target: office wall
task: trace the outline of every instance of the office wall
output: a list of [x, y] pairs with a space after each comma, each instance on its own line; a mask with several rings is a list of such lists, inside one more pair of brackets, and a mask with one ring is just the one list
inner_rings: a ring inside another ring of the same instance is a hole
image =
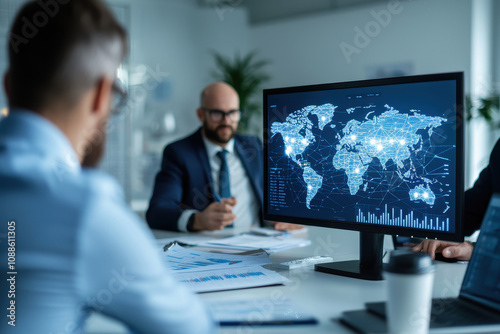
[[210, 74], [213, 67], [213, 61], [209, 51], [215, 50], [232, 56], [236, 50], [247, 51], [249, 47], [246, 13], [242, 8], [225, 7], [219, 8], [211, 6], [199, 7], [197, 1], [173, 0], [109, 0], [110, 4], [130, 6], [130, 20], [129, 31], [131, 44], [130, 53], [130, 72], [137, 71], [139, 66], [145, 66], [149, 80], [145, 87], [150, 99], [154, 94], [156, 79], [160, 78], [168, 83], [168, 96], [162, 99], [162, 108], [175, 116], [176, 126], [174, 133], [168, 134], [159, 139], [153, 150], [159, 152], [165, 143], [186, 135], [200, 125], [194, 112], [199, 103], [199, 95], [203, 87], [213, 80]]
[[[262, 49], [263, 54], [274, 61], [271, 74], [274, 78], [269, 86], [295, 85], [363, 79], [367, 78], [367, 68], [374, 66], [407, 63], [412, 65], [414, 74], [450, 71], [465, 71], [467, 76], [470, 66], [471, 25], [470, 0], [420, 0], [418, 1], [401, 1], [396, 7], [389, 2], [315, 15], [294, 20], [273, 23], [252, 27], [252, 43]], [[340, 46], [342, 45], [352, 52], [347, 52], [347, 59]], [[347, 44], [357, 49], [348, 49]], [[360, 35], [366, 35], [368, 39], [363, 39]], [[377, 20], [377, 15], [382, 23]]]
[[210, 74], [214, 68], [212, 53], [214, 51], [232, 58], [236, 53], [245, 54], [253, 48], [251, 41], [251, 30], [248, 24], [247, 12], [244, 8], [227, 6], [219, 7], [209, 6], [199, 9], [199, 20], [200, 26], [198, 31], [199, 35], [197, 40], [200, 48], [200, 64], [203, 70], [200, 74], [199, 79], [206, 83], [212, 82], [213, 78]]
[[[199, 61], [199, 50], [196, 43], [198, 31], [196, 2], [191, 1], [171, 0], [167, 1], [135, 0], [129, 0], [130, 10], [130, 22], [129, 31], [131, 44], [130, 51], [130, 70], [132, 75], [141, 66], [145, 66], [146, 74], [146, 83], [142, 84], [141, 91], [150, 94], [145, 98], [151, 98], [159, 82], [164, 81], [168, 82], [169, 92], [161, 100], [165, 111], [172, 111], [176, 117], [177, 130], [183, 134], [190, 129], [187, 125], [194, 120], [194, 114], [188, 112], [195, 107], [193, 95], [200, 87], [197, 76], [201, 69]], [[121, 1], [116, 4], [124, 3]], [[152, 119], [148, 121], [156, 121]]]

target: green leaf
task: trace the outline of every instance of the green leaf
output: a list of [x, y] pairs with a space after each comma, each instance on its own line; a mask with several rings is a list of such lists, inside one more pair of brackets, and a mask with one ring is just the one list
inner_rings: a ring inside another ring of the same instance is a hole
[[[467, 121], [469, 121], [475, 117], [479, 117], [484, 119], [494, 127], [500, 127], [498, 122], [495, 120], [498, 120], [500, 109], [500, 98], [499, 93], [493, 92], [491, 95], [477, 99], [475, 102], [470, 95], [467, 95], [465, 101], [465, 112]], [[477, 115], [474, 115], [474, 110], [477, 110]]]

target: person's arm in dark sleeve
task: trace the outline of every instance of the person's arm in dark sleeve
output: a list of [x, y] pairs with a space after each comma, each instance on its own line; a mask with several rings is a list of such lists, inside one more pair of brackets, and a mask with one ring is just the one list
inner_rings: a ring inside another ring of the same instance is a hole
[[164, 151], [161, 169], [157, 175], [155, 181], [154, 190], [146, 216], [146, 220], [151, 228], [165, 230], [178, 231], [178, 220], [182, 213], [180, 208], [183, 196], [183, 169], [178, 156], [175, 151], [171, 146], [167, 146]]
[[476, 230], [480, 228], [482, 221], [491, 197], [491, 173], [488, 166], [482, 172], [472, 188], [465, 192], [464, 205], [464, 227], [463, 231], [465, 236], [473, 234]]
[[500, 162], [500, 141], [498, 141], [492, 151], [488, 165], [480, 174], [473, 187], [465, 192], [464, 205], [464, 235], [470, 235], [480, 228], [483, 219], [485, 214], [493, 192], [493, 184], [495, 181], [495, 174], [500, 173], [498, 169]]

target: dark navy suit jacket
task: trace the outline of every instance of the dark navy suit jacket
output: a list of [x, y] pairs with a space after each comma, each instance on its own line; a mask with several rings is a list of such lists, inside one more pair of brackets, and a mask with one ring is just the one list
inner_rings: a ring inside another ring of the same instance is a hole
[[476, 230], [480, 228], [483, 219], [487, 209], [490, 200], [493, 193], [500, 193], [500, 139], [495, 145], [490, 156], [490, 160], [488, 165], [480, 174], [473, 187], [465, 192], [464, 219], [464, 235], [470, 235]]
[[[208, 156], [204, 145], [201, 128], [193, 134], [167, 146], [164, 151], [161, 169], [156, 176], [154, 190], [146, 216], [150, 228], [177, 231], [178, 229], [177, 222], [183, 210], [188, 209], [203, 210], [211, 203], [215, 201], [214, 188]], [[263, 158], [261, 141], [257, 137], [237, 135], [235, 137], [234, 150], [240, 159], [252, 186], [255, 196], [258, 200], [262, 211], [263, 195]]]

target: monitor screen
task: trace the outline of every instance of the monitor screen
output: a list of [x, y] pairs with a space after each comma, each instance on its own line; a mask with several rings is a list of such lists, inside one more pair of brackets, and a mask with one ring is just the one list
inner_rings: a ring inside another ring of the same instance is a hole
[[266, 219], [335, 228], [348, 229], [376, 233], [456, 240], [462, 238], [463, 152], [463, 72], [380, 79], [264, 90], [265, 195], [264, 214]]

